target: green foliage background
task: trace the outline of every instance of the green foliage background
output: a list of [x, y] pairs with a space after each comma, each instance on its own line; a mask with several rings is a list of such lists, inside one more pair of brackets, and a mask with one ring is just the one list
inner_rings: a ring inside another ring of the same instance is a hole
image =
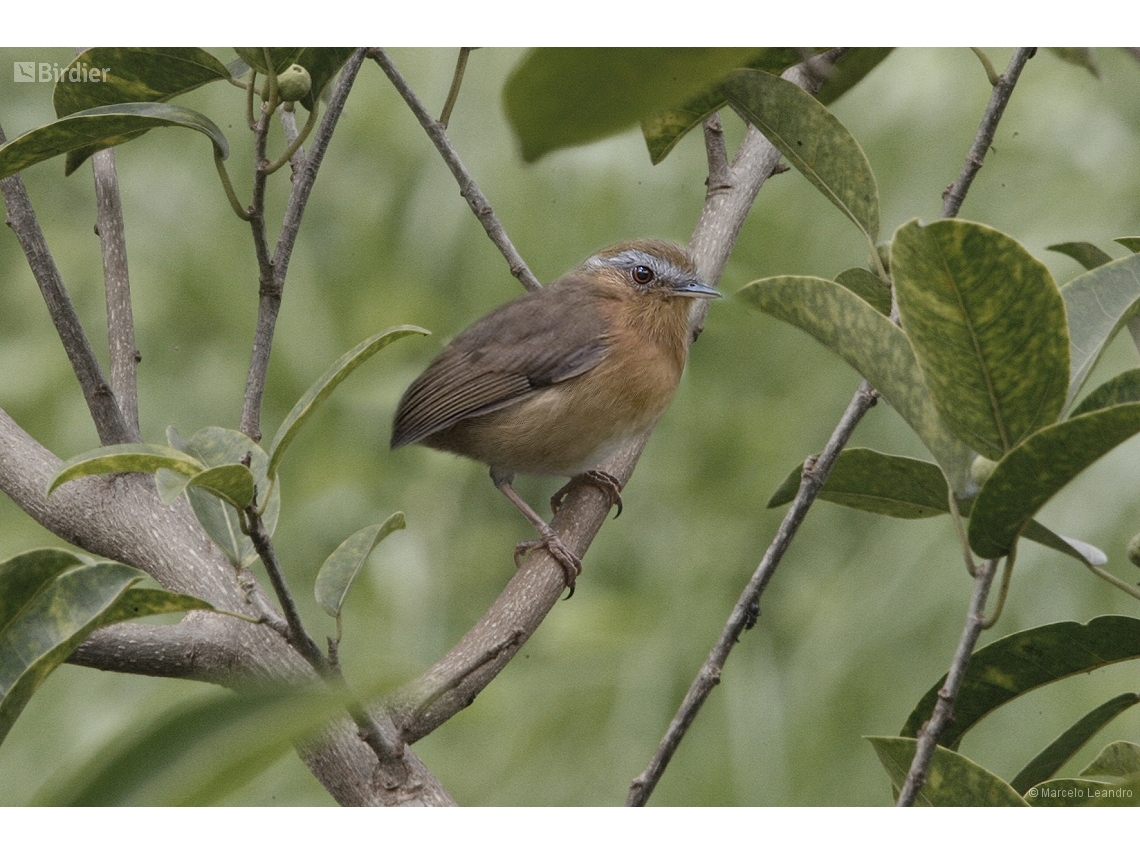
[[[512, 572], [511, 548], [530, 531], [476, 464], [419, 448], [388, 452], [389, 425], [401, 391], [453, 334], [519, 291], [424, 134], [374, 63], [361, 72], [318, 178], [291, 265], [273, 356], [262, 430], [271, 435], [294, 402], [335, 358], [378, 329], [410, 322], [436, 334], [395, 344], [350, 378], [318, 412], [282, 467], [284, 503], [276, 542], [314, 636], [332, 633], [332, 623], [308, 595], [320, 563], [348, 534], [402, 509], [408, 526], [381, 543], [346, 604], [341, 655], [349, 681], [369, 684], [411, 676], [440, 656], [484, 610]], [[857, 384], [857, 375], [805, 335], [728, 298], [714, 304], [674, 405], [661, 422], [626, 492], [622, 519], [607, 523], [588, 553], [576, 595], [553, 612], [523, 652], [469, 709], [415, 747], [461, 804], [617, 804], [643, 767], [783, 515], [764, 506], [792, 466], [821, 448]], [[745, 637], [653, 798], [653, 804], [887, 804], [890, 788], [864, 734], [896, 734], [917, 700], [945, 670], [959, 636], [971, 587], [947, 518], [899, 522], [819, 503], [764, 597], [759, 625]], [[236, 426], [255, 317], [257, 278], [248, 229], [228, 208], [202, 136], [163, 128], [118, 150], [139, 345], [142, 432], [146, 441], [163, 442], [168, 423], [187, 436], [205, 425]], [[1081, 271], [1073, 260], [1044, 250], [1055, 242], [1088, 240], [1120, 257], [1112, 237], [1140, 234], [1140, 64], [1122, 52], [1101, 50], [1101, 80], [1044, 52], [1028, 65], [961, 214], [1016, 236], [1064, 283]], [[698, 133], [685, 138], [660, 166], [652, 167], [639, 131], [523, 165], [502, 114], [501, 87], [520, 50], [476, 51], [448, 132], [538, 278], [549, 281], [604, 244], [641, 235], [686, 241], [704, 198], [705, 157]], [[932, 221], [967, 151], [991, 88], [970, 51], [900, 49], [831, 108], [864, 147], [879, 182], [884, 235], [915, 216]], [[24, 804], [39, 784], [117, 735], [214, 687], [63, 667], [36, 694], [0, 751], [0, 804]], [[54, 453], [65, 459], [98, 444], [83, 402], [16, 241], [0, 236], [0, 405]], [[791, 171], [765, 185], [719, 286], [728, 295], [756, 277], [793, 273], [829, 277], [866, 259], [863, 238], [805, 179]], [[1118, 693], [1135, 689], [1135, 665], [1122, 665], [1041, 690], [999, 711], [964, 741], [963, 753], [1007, 779], [1084, 711]], [[57, 159], [28, 169], [23, 178], [89, 334], [105, 353], [101, 268], [89, 166], [65, 180]], [[1085, 473], [1038, 517], [1046, 526], [1104, 548], [1112, 573], [1135, 580], [1124, 546], [1140, 525], [1134, 502], [1140, 440], [1132, 440]], [[1003, 618], [982, 642], [1038, 624], [1135, 611], [1135, 603], [1056, 553], [1025, 545]], [[230, 170], [242, 199], [248, 199], [250, 147], [239, 89], [216, 83], [179, 100], [213, 118], [231, 142]], [[294, 755], [229, 798], [236, 804], [332, 803]], [[0, 120], [9, 139], [53, 118], [49, 84], [17, 84], [0, 78]], [[454, 50], [393, 50], [392, 55], [431, 110], [438, 111], [450, 83]], [[852, 445], [925, 456], [898, 416], [880, 405], [860, 425]], [[0, 501], [0, 556], [57, 542], [4, 499]], [[1122, 715], [1063, 771], [1073, 773], [1111, 739], [1138, 739], [1136, 710]], [[1121, 335], [1086, 388], [1138, 362], [1132, 343]], [[67, 64], [68, 49], [4, 49], [0, 72], [19, 59]], [[559, 482], [523, 478], [522, 493], [539, 508]], [[287, 190], [284, 177], [270, 182], [270, 211], [280, 210]], [[742, 134], [739, 120], [724, 114], [731, 141]]]

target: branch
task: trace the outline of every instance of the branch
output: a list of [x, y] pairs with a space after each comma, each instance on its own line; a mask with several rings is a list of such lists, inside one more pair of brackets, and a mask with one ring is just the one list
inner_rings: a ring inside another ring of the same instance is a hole
[[[195, 595], [226, 611], [258, 617], [235, 580], [233, 567], [204, 533], [184, 500], [167, 506], [158, 498], [152, 478], [143, 474], [85, 478], [66, 484], [47, 496], [46, 487], [61, 461], [32, 438], [0, 408], [0, 489], [37, 523], [80, 549], [144, 570], [167, 589]], [[312, 669], [278, 634], [266, 626], [209, 613], [196, 613], [174, 626], [118, 625], [95, 633], [73, 656], [84, 665], [129, 673], [174, 676], [234, 687], [272, 680], [300, 685], [319, 679]], [[297, 748], [304, 762], [337, 802], [347, 805], [413, 804], [454, 804], [453, 799], [410, 750], [404, 749], [402, 761], [410, 771], [404, 783], [389, 789], [377, 776], [377, 758], [347, 716], [316, 739]]]
[[260, 415], [276, 318], [280, 307], [281, 293], [275, 291], [272, 263], [269, 255], [265, 216], [265, 197], [268, 177], [266, 157], [268, 130], [271, 117], [266, 110], [267, 104], [262, 103], [262, 113], [254, 127], [255, 148], [253, 193], [248, 211], [258, 269], [259, 290], [258, 316], [239, 429], [255, 442], [261, 440]]
[[[646, 769], [631, 784], [626, 806], [644, 806], [675, 751], [712, 689], [718, 684], [724, 663], [744, 630], [752, 628], [759, 613], [759, 599], [827, 477], [834, 462], [867, 409], [875, 403], [878, 394], [865, 381], [861, 383], [820, 457], [805, 464], [801, 487], [771, 545], [745, 587], [720, 636], [694, 680]], [[720, 276], [743, 222], [764, 180], [777, 169], [781, 154], [751, 124], [727, 174], [727, 180], [714, 177], [722, 168], [719, 147], [724, 144], [719, 134], [706, 123], [706, 142], [710, 171], [706, 204], [690, 247], [709, 246], [709, 273], [701, 272], [714, 280]], [[787, 70], [783, 76], [810, 92], [818, 91], [835, 61], [846, 51], [840, 47]], [[701, 305], [694, 319], [694, 330], [699, 332], [708, 306]], [[733, 184], [749, 174], [763, 176], [758, 183]]]
[[912, 806], [923, 784], [939, 738], [953, 718], [953, 708], [974, 648], [985, 624], [984, 610], [998, 562], [995, 558], [987, 561], [980, 567], [976, 577], [966, 622], [957, 650], [943, 686], [938, 693], [938, 697], [932, 717], [923, 727], [918, 738], [915, 755], [897, 803], [898, 806]]
[[997, 126], [1008, 103], [1021, 72], [1027, 62], [1036, 53], [1036, 48], [1018, 48], [1014, 53], [1004, 73], [998, 77], [988, 105], [959, 177], [943, 194], [942, 218], [956, 217], [974, 178], [983, 165], [985, 156], [993, 141]]
[[775, 572], [782, 558], [826, 480], [835, 461], [866, 411], [876, 403], [878, 395], [868, 382], [863, 380], [821, 454], [805, 462], [799, 491], [759, 565], [746, 585], [721, 634], [689, 690], [647, 767], [632, 783], [626, 802], [626, 806], [644, 806], [664, 772], [667, 765], [707, 697], [719, 682], [721, 673], [728, 656], [744, 631], [753, 627], [759, 615], [759, 600]]
[[[80, 322], [42, 232], [21, 177], [18, 173], [0, 181], [0, 188], [8, 213], [6, 222], [12, 229], [24, 252], [83, 393], [102, 444], [106, 445], [130, 441], [131, 432]], [[7, 140], [0, 128], [0, 145]]]
[[[239, 429], [257, 442], [261, 437], [260, 416], [273, 338], [289, 264], [301, 221], [315, 178], [352, 86], [364, 58], [364, 49], [359, 49], [347, 61], [335, 86], [309, 152], [300, 168], [295, 170], [292, 190], [272, 260], [262, 246], [264, 242], [264, 211], [260, 215], [262, 236], [259, 243], [255, 226], [255, 243], [258, 247], [259, 277], [259, 301], [258, 316]], [[255, 206], [258, 199], [256, 194], [257, 182], [264, 188], [266, 170], [264, 139], [259, 138], [255, 184]], [[269, 118], [262, 116], [267, 125]]]
[[101, 243], [107, 307], [111, 389], [120, 407], [129, 432], [128, 442], [142, 442], [139, 426], [137, 368], [141, 355], [136, 347], [127, 258], [124, 221], [113, 147], [96, 152], [92, 157], [97, 203], [97, 232]]
[[[535, 550], [486, 613], [450, 651], [422, 675], [402, 688], [386, 704], [402, 734], [409, 743], [423, 737], [473, 701], [476, 695], [506, 666], [565, 591], [563, 569], [545, 550]], [[760, 186], [778, 165], [780, 154], [760, 133], [750, 128], [734, 159], [727, 183], [710, 183], [705, 205], [689, 245], [705, 283], [716, 284]], [[550, 524], [573, 553], [583, 556], [611, 510], [610, 500], [598, 490], [585, 484], [570, 491]], [[631, 476], [648, 437], [648, 432], [602, 465], [623, 487]]]
[[425, 130], [459, 184], [461, 194], [484, 228], [492, 242], [507, 260], [511, 274], [517, 278], [527, 290], [534, 291], [542, 286], [531, 272], [512, 242], [494, 212], [490, 204], [464, 166], [448, 137], [444, 125], [433, 119], [383, 49], [372, 48], [367, 52], [378, 63]]
[[442, 128], [446, 129], [459, 94], [469, 56], [473, 48], [467, 47], [460, 47], [451, 85], [438, 121]]
[[317, 673], [325, 677], [332, 673], [331, 666], [316, 643], [305, 629], [278, 559], [271, 539], [260, 516], [251, 510], [243, 511], [249, 536], [273, 587], [287, 624], [286, 640], [310, 665]]

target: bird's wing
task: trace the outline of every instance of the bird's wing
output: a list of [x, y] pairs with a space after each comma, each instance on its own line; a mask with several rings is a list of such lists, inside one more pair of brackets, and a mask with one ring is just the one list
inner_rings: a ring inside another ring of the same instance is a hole
[[392, 434], [392, 448], [415, 443], [464, 419], [499, 410], [539, 390], [587, 372], [602, 359], [608, 347], [605, 320], [596, 310], [587, 311], [580, 294], [569, 288], [561, 294], [532, 293], [500, 307], [461, 333], [406, 391], [397, 411]]

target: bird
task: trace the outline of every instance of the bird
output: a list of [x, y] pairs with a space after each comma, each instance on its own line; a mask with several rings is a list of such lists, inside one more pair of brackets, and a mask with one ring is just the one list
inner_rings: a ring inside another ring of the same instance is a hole
[[543, 547], [561, 564], [571, 596], [582, 562], [513, 488], [515, 473], [571, 478], [550, 500], [555, 513], [570, 488], [579, 483], [596, 485], [621, 512], [620, 481], [598, 467], [619, 448], [654, 425], [670, 403], [680, 381], [692, 337], [690, 319], [694, 301], [716, 299], [721, 294], [701, 281], [691, 254], [673, 242], [639, 238], [603, 248], [549, 285], [501, 305], [459, 333], [405, 391], [396, 409], [390, 445], [393, 450], [413, 443], [461, 455], [489, 465], [492, 482], [527, 518], [541, 537], [516, 545], [515, 564], [532, 549]]

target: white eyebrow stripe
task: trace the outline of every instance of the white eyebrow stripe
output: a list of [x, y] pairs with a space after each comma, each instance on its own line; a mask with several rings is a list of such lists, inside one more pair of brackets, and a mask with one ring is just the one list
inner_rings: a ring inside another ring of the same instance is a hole
[[583, 265], [592, 270], [596, 270], [605, 267], [616, 267], [626, 269], [631, 269], [639, 265], [645, 265], [658, 272], [659, 275], [678, 279], [694, 277], [671, 262], [638, 249], [626, 249], [616, 255], [607, 257], [593, 256]]

